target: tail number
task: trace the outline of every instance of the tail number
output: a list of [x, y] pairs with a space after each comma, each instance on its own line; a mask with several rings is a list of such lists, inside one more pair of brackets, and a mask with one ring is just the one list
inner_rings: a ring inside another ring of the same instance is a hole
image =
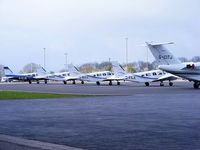
[[173, 56], [171, 55], [159, 55], [159, 59], [165, 59], [163, 60], [169, 59], [173, 59]]

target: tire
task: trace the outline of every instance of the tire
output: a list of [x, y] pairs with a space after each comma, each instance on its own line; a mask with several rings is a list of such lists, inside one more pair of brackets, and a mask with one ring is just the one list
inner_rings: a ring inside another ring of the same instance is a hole
[[150, 85], [149, 82], [145, 82], [145, 85], [148, 86]]
[[194, 88], [197, 89], [199, 88], [199, 83], [197, 82], [196, 81], [193, 85]]
[[161, 81], [160, 86], [164, 86], [164, 83], [162, 82]]
[[169, 86], [173, 86], [173, 82], [169, 82]]

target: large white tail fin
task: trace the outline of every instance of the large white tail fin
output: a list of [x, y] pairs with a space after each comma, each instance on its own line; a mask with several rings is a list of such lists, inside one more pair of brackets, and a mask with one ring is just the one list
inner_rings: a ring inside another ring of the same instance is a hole
[[4, 66], [3, 69], [5, 75], [13, 75], [13, 73], [8, 66]]
[[68, 70], [70, 74], [70, 76], [77, 76], [81, 74], [79, 71], [73, 64], [69, 64], [68, 66]]
[[175, 57], [173, 55], [164, 45], [170, 44], [174, 44], [172, 42], [168, 43], [157, 43], [151, 44], [146, 42], [147, 47], [148, 47], [155, 58], [158, 64], [161, 65], [177, 64], [181, 63], [180, 60], [179, 60]]
[[117, 61], [113, 61], [112, 64], [114, 72], [115, 75], [118, 76], [123, 76], [127, 74], [127, 73], [123, 68]]

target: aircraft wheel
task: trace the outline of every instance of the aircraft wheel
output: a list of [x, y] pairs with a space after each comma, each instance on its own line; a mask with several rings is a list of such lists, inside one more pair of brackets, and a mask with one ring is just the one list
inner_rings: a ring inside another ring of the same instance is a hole
[[199, 88], [199, 83], [197, 82], [196, 81], [193, 85], [194, 88], [197, 89]]
[[148, 86], [150, 85], [149, 82], [145, 82], [145, 85]]
[[37, 85], [38, 84], [41, 82], [37, 81]]
[[110, 80], [109, 85], [112, 85], [112, 81], [111, 82]]
[[63, 81], [64, 84], [67, 84], [67, 81]]
[[164, 86], [164, 83], [162, 82], [161, 81], [160, 86]]
[[117, 82], [117, 85], [120, 85], [120, 82]]
[[95, 83], [98, 85], [100, 85], [100, 82], [98, 81]]
[[173, 82], [169, 82], [169, 86], [173, 86]]
[[29, 79], [29, 84], [33, 84], [32, 83]]
[[72, 84], [76, 84], [75, 80], [73, 80]]
[[84, 81], [81, 81], [81, 84], [84, 84]]
[[45, 80], [45, 84], [47, 84], [47, 80]]

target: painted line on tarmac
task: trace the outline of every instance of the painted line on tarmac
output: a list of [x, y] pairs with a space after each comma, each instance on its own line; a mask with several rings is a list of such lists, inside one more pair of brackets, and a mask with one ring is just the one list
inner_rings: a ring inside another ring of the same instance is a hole
[[[44, 142], [42, 142], [34, 140], [29, 140], [17, 137], [10, 136], [6, 135], [0, 134], [0, 143], [2, 142], [9, 143], [10, 147], [14, 147], [14, 146], [18, 147], [20, 146], [30, 148], [44, 150], [83, 150], [85, 149], [78, 148], [67, 146], [55, 144]], [[9, 150], [9, 145], [8, 148]]]

